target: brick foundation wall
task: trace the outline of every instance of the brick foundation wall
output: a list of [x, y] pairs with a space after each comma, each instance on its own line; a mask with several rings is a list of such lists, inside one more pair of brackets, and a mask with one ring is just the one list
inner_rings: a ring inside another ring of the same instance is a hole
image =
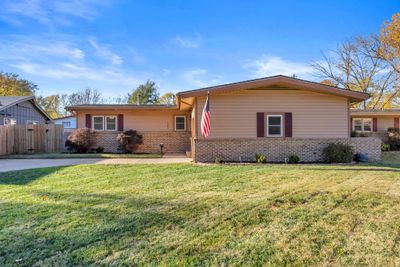
[[[163, 131], [161, 132], [140, 132], [143, 136], [143, 144], [139, 145], [136, 152], [141, 153], [160, 153], [160, 143], [164, 143], [164, 153], [184, 153], [190, 149], [190, 140], [191, 132], [181, 132]], [[96, 137], [96, 141], [93, 148], [100, 146], [104, 147], [104, 151], [107, 152], [117, 153], [121, 151], [118, 150], [119, 145], [116, 139], [119, 132], [97, 132]]]
[[287, 157], [291, 154], [297, 154], [300, 158], [301, 162], [320, 162], [323, 149], [330, 143], [340, 143], [352, 145], [355, 153], [368, 153], [370, 162], [379, 161], [381, 158], [381, 142], [380, 138], [366, 137], [363, 138], [273, 138], [232, 138], [227, 139], [223, 138], [219, 139], [195, 139], [194, 160], [197, 162], [214, 162], [216, 158], [220, 158], [225, 161], [234, 162], [245, 161], [255, 161], [255, 153], [262, 153], [267, 156], [267, 161], [272, 162], [284, 162]]

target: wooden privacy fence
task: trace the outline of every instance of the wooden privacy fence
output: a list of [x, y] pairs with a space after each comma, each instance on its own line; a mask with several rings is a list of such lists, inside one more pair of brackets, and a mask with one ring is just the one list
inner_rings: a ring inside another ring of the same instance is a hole
[[22, 154], [40, 152], [59, 152], [63, 151], [64, 144], [63, 137], [63, 125], [47, 124], [38, 124], [36, 125], [20, 125], [0, 126], [0, 155], [15, 154]]

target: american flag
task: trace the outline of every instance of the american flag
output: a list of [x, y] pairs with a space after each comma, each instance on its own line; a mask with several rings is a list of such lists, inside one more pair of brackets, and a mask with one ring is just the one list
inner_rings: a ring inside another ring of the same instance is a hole
[[210, 130], [210, 113], [209, 100], [209, 96], [207, 96], [207, 99], [205, 105], [203, 109], [201, 121], [201, 130], [202, 136], [203, 138], [207, 138], [209, 136]]

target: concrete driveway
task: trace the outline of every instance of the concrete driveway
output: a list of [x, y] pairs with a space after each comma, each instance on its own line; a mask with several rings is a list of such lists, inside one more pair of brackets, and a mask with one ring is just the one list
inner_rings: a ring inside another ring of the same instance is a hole
[[184, 156], [178, 157], [179, 156], [169, 157], [168, 156], [161, 158], [126, 158], [104, 159], [38, 159], [0, 159], [0, 172], [12, 171], [17, 170], [30, 169], [48, 167], [64, 166], [86, 164], [158, 164], [181, 163], [187, 163], [193, 160]]

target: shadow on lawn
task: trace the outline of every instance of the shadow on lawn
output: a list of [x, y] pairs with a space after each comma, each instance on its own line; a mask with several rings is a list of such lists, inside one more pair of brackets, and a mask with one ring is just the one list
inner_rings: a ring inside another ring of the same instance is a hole
[[[117, 197], [111, 194], [61, 194], [45, 192], [37, 192], [38, 195], [47, 194], [51, 198], [39, 204], [5, 202], [0, 209], [0, 214], [5, 222], [3, 226], [4, 233], [1, 238], [4, 246], [0, 251], [0, 265], [15, 264], [15, 260], [20, 260], [22, 265], [30, 266], [35, 264], [52, 265], [84, 265], [99, 264], [108, 257], [115, 257], [114, 260], [123, 261], [124, 254], [118, 252], [129, 251], [140, 254], [140, 250], [157, 246], [164, 254], [176, 248], [154, 243], [152, 239], [162, 236], [165, 231], [183, 225], [187, 219], [165, 209], [168, 205], [167, 199], [135, 197]], [[96, 250], [99, 254], [93, 253]]]
[[[333, 171], [364, 171], [381, 172], [400, 172], [400, 170], [394, 169], [390, 169], [372, 168], [325, 168], [322, 170]], [[312, 170], [321, 170], [323, 169], [314, 168], [309, 169]]]
[[320, 169], [318, 168], [310, 168], [310, 170], [320, 170], [341, 171], [361, 171], [382, 172], [400, 172], [400, 164], [394, 164], [382, 162], [377, 162], [379, 163], [362, 163], [355, 165], [342, 165], [338, 165], [332, 164], [331, 166], [329, 165], [320, 165], [325, 167]]
[[25, 185], [58, 171], [62, 169], [70, 167], [71, 166], [60, 166], [58, 167], [51, 167], [32, 169], [14, 171], [4, 172], [0, 172], [0, 184], [11, 185]]

